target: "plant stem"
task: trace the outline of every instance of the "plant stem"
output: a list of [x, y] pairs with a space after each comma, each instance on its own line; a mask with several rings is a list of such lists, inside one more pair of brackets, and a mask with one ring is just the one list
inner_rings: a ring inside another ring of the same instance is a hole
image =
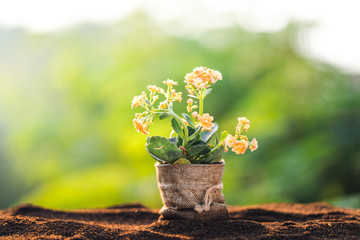
[[169, 113], [170, 116], [174, 118], [181, 123], [184, 129], [184, 136], [182, 145], [184, 148], [187, 144], [189, 140], [189, 135], [187, 126], [181, 117], [180, 118], [177, 114], [170, 110]]
[[182, 145], [184, 148], [187, 144], [189, 140], [189, 135], [187, 126], [182, 118], [180, 117], [174, 112], [170, 109], [155, 109], [154, 112], [155, 114], [168, 113], [169, 115], [170, 116], [174, 118], [178, 121], [180, 122], [184, 129], [184, 136]]
[[208, 155], [213, 153], [223, 145], [223, 142], [220, 142], [216, 147], [211, 150], [211, 151], [204, 155], [204, 157]]
[[201, 130], [201, 127], [197, 127], [199, 128], [189, 137], [189, 141], [193, 140], [198, 134]]
[[201, 117], [203, 114], [203, 103], [204, 99], [203, 94], [204, 96], [203, 91], [202, 89], [201, 92], [199, 96], [199, 113]]

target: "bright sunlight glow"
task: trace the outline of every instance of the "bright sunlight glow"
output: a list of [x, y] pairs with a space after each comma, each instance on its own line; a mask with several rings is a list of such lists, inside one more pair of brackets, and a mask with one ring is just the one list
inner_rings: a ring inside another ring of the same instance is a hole
[[[23, 27], [35, 32], [48, 32], [69, 27], [82, 22], [109, 23], [119, 21], [138, 9], [146, 11], [158, 24], [166, 29], [171, 25], [171, 29], [180, 28], [182, 33], [197, 31], [202, 31], [213, 28], [220, 28], [234, 21], [248, 30], [257, 32], [270, 31], [279, 31], [291, 21], [314, 23], [313, 27], [300, 36], [299, 47], [305, 55], [336, 65], [346, 70], [360, 73], [360, 56], [359, 52], [360, 32], [358, 26], [360, 19], [358, 12], [360, 5], [358, 1], [347, 0], [343, 1], [337, 0], [330, 1], [320, 0], [316, 1], [306, 0], [289, 1], [285, 0], [255, 0], [251, 1], [241, 0], [225, 0], [219, 1], [199, 0], [195, 1], [187, 0], [174, 0], [170, 1], [160, 0], [152, 0], [148, 1], [142, 0], [125, 1], [107, 0], [94, 0], [90, 1], [80, 0], [73, 1], [69, 0], [35, 0], [31, 1], [13, 0], [0, 3], [0, 27]], [[172, 25], [174, 21], [178, 21], [177, 25]]]

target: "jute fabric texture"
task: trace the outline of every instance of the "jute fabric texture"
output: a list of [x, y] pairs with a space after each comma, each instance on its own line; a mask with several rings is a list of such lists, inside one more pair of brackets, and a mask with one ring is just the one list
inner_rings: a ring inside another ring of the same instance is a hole
[[222, 181], [224, 166], [224, 161], [220, 164], [156, 164], [157, 177], [158, 181], [158, 185], [163, 203], [162, 209], [160, 210], [161, 218], [165, 220], [172, 219], [203, 220], [203, 221], [218, 220], [224, 220], [229, 219], [228, 211], [226, 207], [225, 200], [222, 191], [223, 186]]

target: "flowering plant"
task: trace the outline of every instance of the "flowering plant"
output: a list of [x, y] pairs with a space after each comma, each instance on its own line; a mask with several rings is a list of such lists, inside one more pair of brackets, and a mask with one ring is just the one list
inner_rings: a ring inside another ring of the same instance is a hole
[[[255, 138], [250, 142], [246, 136], [241, 133], [248, 130], [250, 126], [250, 121], [244, 117], [239, 117], [234, 136], [225, 131], [221, 133], [220, 138], [215, 134], [218, 129], [218, 125], [212, 121], [215, 119], [208, 113], [204, 113], [204, 100], [212, 90], [211, 86], [219, 80], [223, 80], [220, 72], [204, 67], [197, 67], [190, 73], [185, 76], [185, 81], [189, 99], [187, 101], [187, 113], [182, 113], [182, 117], [175, 113], [173, 109], [174, 102], [182, 102], [182, 92], [177, 92], [174, 88], [178, 83], [169, 79], [163, 82], [167, 86], [166, 90], [156, 86], [152, 85], [147, 86], [149, 93], [144, 92], [140, 95], [133, 98], [131, 108], [140, 107], [146, 110], [141, 113], [136, 113], [133, 123], [137, 131], [147, 135], [150, 133], [148, 131], [149, 125], [153, 123], [156, 116], [158, 116], [160, 120], [170, 118], [172, 130], [169, 138], [155, 136], [147, 137], [146, 142], [146, 149], [153, 158], [162, 163], [175, 164], [206, 164], [219, 162], [221, 160], [223, 151], [227, 152], [229, 147], [237, 154], [244, 154], [247, 149], [253, 151], [257, 149], [258, 143]], [[161, 95], [166, 98], [155, 107], [157, 101], [158, 101]], [[215, 144], [210, 144], [209, 141], [215, 135]]]

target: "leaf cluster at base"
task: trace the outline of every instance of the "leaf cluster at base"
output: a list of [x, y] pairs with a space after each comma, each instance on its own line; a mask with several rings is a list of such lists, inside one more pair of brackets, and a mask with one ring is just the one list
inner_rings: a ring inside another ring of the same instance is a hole
[[[210, 139], [213, 137], [218, 129], [218, 125], [215, 123], [211, 131], [203, 131], [199, 133], [200, 129], [196, 128], [194, 124], [190, 121], [190, 117], [186, 114], [183, 114], [185, 119], [189, 122], [189, 126], [187, 128], [189, 136], [193, 136], [195, 134], [193, 139], [191, 139], [183, 148], [183, 139], [180, 137], [184, 135], [184, 131], [175, 119], [171, 119], [171, 125], [178, 136], [170, 138], [168, 138], [157, 136], [150, 136], [147, 138], [146, 149], [153, 158], [161, 163], [174, 164], [210, 164], [219, 162], [222, 158], [222, 154], [225, 148], [222, 146], [212, 152], [212, 150], [216, 147], [209, 144]], [[218, 144], [218, 139], [216, 136], [216, 144]]]

